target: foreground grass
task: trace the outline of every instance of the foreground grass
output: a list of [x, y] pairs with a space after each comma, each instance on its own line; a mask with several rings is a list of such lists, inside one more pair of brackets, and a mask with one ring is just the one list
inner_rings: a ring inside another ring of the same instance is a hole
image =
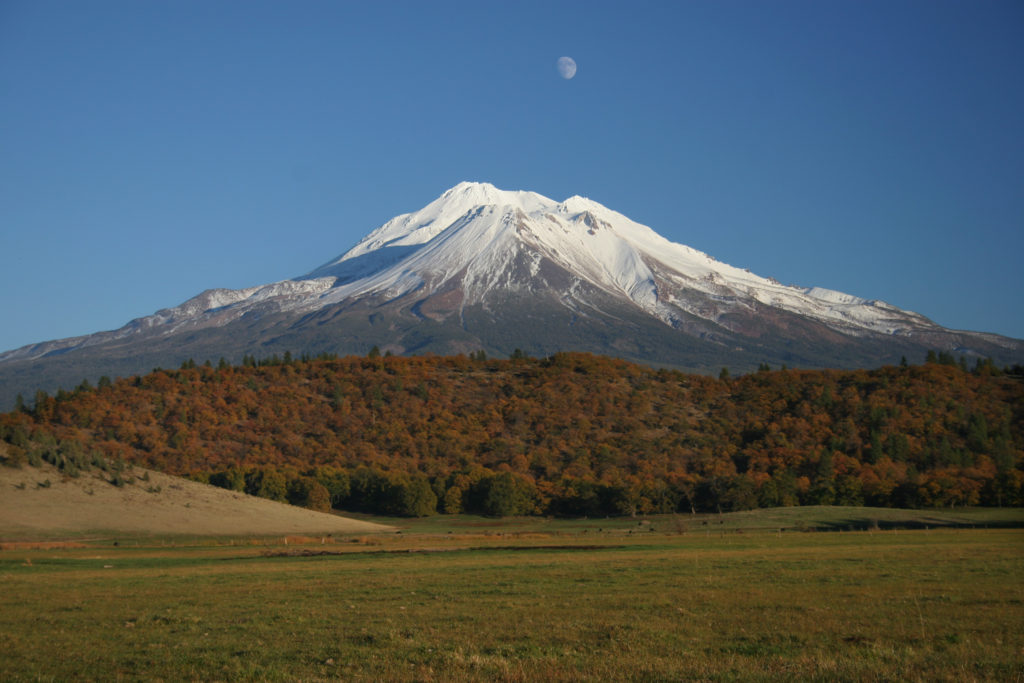
[[[154, 545], [7, 551], [0, 553], [0, 677], [4, 680], [126, 679], [203, 680], [495, 680], [585, 679], [1000, 680], [1024, 680], [1024, 532], [1010, 529], [945, 529], [826, 533], [722, 533], [568, 534], [565, 527], [556, 535], [531, 530], [486, 534], [403, 534], [332, 541], [308, 539], [309, 546], [209, 545], [171, 548]], [[294, 556], [297, 551], [324, 555]]]

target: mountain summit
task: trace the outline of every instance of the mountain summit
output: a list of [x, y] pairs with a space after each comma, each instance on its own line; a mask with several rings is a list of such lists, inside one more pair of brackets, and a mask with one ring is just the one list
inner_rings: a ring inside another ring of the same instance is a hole
[[511, 292], [553, 296], [570, 310], [588, 309], [587, 288], [629, 302], [669, 326], [678, 327], [698, 318], [742, 331], [741, 319], [769, 307], [803, 315], [847, 333], [909, 334], [913, 329], [942, 329], [925, 318], [878, 301], [870, 301], [827, 289], [792, 287], [719, 262], [701, 252], [673, 242], [590, 199], [575, 196], [559, 203], [535, 193], [501, 191], [489, 184], [461, 183], [418, 212], [399, 216], [368, 235], [351, 250], [302, 278], [310, 282], [333, 276], [333, 288], [320, 299], [321, 306], [368, 294], [392, 299], [413, 293], [426, 298], [439, 292], [458, 290], [459, 311], [471, 304], [485, 304], [495, 293], [502, 299]]
[[393, 218], [338, 257], [298, 278], [240, 290], [210, 289], [180, 305], [131, 322], [118, 330], [31, 345], [0, 354], [0, 384], [24, 391], [77, 384], [83, 376], [132, 373], [193, 358], [267, 356], [276, 353], [364, 353], [373, 345], [398, 353], [485, 351], [502, 356], [518, 348], [537, 355], [563, 350], [584, 350], [694, 370], [749, 369], [763, 362], [814, 367], [870, 366], [923, 356], [928, 349], [995, 358], [996, 362], [1021, 362], [1022, 342], [996, 335], [947, 330], [920, 315], [883, 303], [819, 287], [787, 286], [718, 261], [704, 253], [672, 241], [593, 200], [575, 196], [559, 202], [529, 191], [503, 191], [489, 184], [464, 182], [450, 189], [422, 209]]

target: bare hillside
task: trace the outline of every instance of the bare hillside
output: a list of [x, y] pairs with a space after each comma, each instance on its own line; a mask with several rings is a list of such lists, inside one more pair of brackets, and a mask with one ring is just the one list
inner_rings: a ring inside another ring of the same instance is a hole
[[115, 486], [94, 473], [85, 473], [77, 478], [66, 477], [50, 465], [17, 469], [0, 467], [0, 536], [50, 535], [63, 532], [106, 531], [142, 533], [214, 535], [243, 535], [299, 533], [320, 534], [346, 534], [388, 531], [390, 527], [313, 511], [214, 487], [140, 468], [132, 468], [134, 481], [121, 487]]

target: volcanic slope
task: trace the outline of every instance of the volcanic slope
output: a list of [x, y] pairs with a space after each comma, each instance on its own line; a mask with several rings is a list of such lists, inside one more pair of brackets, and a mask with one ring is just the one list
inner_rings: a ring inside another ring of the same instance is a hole
[[562, 350], [582, 350], [696, 371], [749, 370], [764, 362], [804, 367], [871, 367], [908, 358], [919, 361], [929, 348], [1009, 364], [1024, 361], [1023, 342], [991, 334], [948, 330], [914, 312], [824, 288], [788, 286], [718, 261], [700, 251], [665, 239], [653, 230], [591, 200], [577, 196], [558, 202], [532, 192], [500, 190], [486, 183], [460, 183], [420, 210], [390, 220], [342, 255], [298, 278], [239, 290], [211, 289], [180, 305], [134, 321], [117, 330], [26, 346], [0, 355], [0, 402], [10, 404], [18, 391], [30, 398], [36, 388], [72, 387], [86, 377], [133, 374], [158, 366], [175, 366], [188, 358], [238, 360], [242, 355], [364, 353], [374, 345], [398, 354], [467, 352], [482, 349], [493, 355], [509, 355], [517, 348], [538, 356]]

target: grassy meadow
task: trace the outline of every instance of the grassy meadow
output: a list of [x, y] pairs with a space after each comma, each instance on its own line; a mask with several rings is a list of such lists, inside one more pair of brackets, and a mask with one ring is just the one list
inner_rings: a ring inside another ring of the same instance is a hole
[[6, 680], [615, 680], [1024, 680], [1024, 534], [1021, 510], [944, 513], [821, 508], [761, 511], [720, 516], [598, 520], [435, 518], [402, 522], [402, 532], [354, 537], [233, 538], [129, 537], [80, 538], [73, 544], [10, 543], [0, 546], [0, 679]]

